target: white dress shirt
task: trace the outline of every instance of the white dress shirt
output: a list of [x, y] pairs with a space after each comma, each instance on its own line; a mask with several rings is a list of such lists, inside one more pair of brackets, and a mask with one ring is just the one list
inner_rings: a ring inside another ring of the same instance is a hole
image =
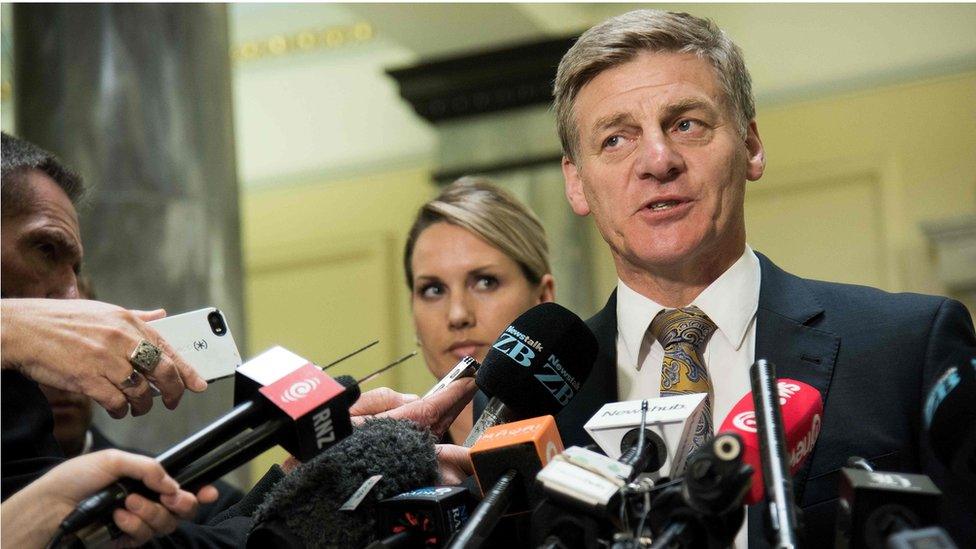
[[[750, 246], [746, 245], [742, 256], [689, 304], [696, 306], [716, 324], [716, 329], [707, 343], [703, 356], [713, 387], [713, 424], [717, 430], [734, 405], [751, 390], [749, 369], [755, 358], [755, 323], [760, 291], [760, 263]], [[663, 346], [647, 331], [651, 322], [665, 307], [642, 295], [618, 280], [617, 291], [617, 372], [618, 396], [620, 401], [659, 397], [661, 372], [664, 355]], [[738, 547], [747, 547], [745, 521], [734, 543]]]

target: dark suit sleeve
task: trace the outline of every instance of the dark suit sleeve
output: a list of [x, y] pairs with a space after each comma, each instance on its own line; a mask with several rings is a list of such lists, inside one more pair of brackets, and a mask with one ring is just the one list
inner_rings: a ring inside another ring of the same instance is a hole
[[[955, 300], [945, 299], [935, 314], [930, 331], [922, 382], [921, 407], [924, 411], [924, 402], [933, 384], [949, 367], [962, 365], [963, 361], [976, 356], [976, 338], [971, 317], [965, 306]], [[942, 512], [945, 527], [961, 547], [976, 543], [976, 496], [971, 487], [966, 488], [966, 484], [957, 480], [937, 459], [931, 449], [921, 418], [918, 417], [920, 438], [919, 443], [921, 450], [920, 456], [923, 469], [944, 493]]]
[[213, 549], [245, 547], [250, 532], [253, 526], [252, 515], [257, 507], [265, 498], [270, 490], [284, 475], [280, 467], [274, 465], [255, 486], [236, 503], [217, 515], [206, 525], [182, 521], [178, 528], [171, 534], [153, 539], [146, 547], [163, 548], [186, 548]]
[[0, 382], [2, 389], [2, 452], [2, 485], [0, 499], [4, 500], [41, 476], [51, 468], [64, 461], [63, 453], [53, 435], [53, 419], [49, 404], [35, 382], [12, 370], [3, 370]]

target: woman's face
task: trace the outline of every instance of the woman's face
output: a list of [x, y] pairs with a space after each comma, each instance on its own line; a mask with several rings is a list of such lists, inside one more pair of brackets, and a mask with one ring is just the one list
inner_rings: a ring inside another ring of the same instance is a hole
[[441, 221], [428, 227], [417, 237], [412, 258], [413, 273], [412, 308], [416, 332], [429, 369], [438, 379], [444, 376], [463, 356], [470, 355], [482, 362], [491, 345], [508, 324], [529, 308], [541, 302], [553, 300], [553, 278], [548, 273], [538, 285], [533, 285], [527, 280], [518, 264], [503, 252], [466, 229]]

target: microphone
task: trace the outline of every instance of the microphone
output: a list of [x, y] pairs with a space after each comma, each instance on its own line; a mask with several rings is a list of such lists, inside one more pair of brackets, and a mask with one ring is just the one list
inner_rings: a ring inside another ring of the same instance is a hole
[[476, 376], [477, 386], [490, 398], [487, 405], [463, 444], [470, 448], [489, 427], [515, 420], [544, 415], [555, 415], [574, 397], [588, 377], [596, 357], [598, 345], [591, 331], [578, 316], [558, 304], [549, 302], [536, 305], [522, 314], [507, 327], [493, 344]]
[[924, 410], [924, 425], [933, 451], [940, 462], [957, 478], [972, 487], [976, 487], [976, 358], [970, 358], [959, 365], [950, 367], [934, 385], [928, 395]]
[[[352, 431], [348, 410], [359, 396], [359, 388], [351, 377], [347, 388], [308, 362], [303, 366], [291, 369], [291, 373], [258, 390], [258, 395], [238, 405], [228, 413], [155, 458], [185, 488], [192, 490], [214, 480], [278, 443], [295, 455], [307, 459]], [[103, 519], [131, 493], [139, 493], [153, 499], [157, 496], [134, 479], [122, 479], [80, 502], [61, 523], [51, 545], [55, 545], [63, 538], [91, 525], [81, 536], [102, 537], [105, 533], [97, 523]], [[259, 363], [263, 370], [268, 362], [266, 355]], [[109, 524], [109, 533], [114, 533], [114, 524]]]
[[[916, 535], [919, 528], [936, 526], [938, 519], [938, 511], [942, 498], [942, 493], [926, 475], [875, 471], [867, 461], [858, 457], [850, 457], [846, 468], [841, 469], [835, 543], [838, 549], [858, 549], [891, 547], [892, 538], [899, 535], [903, 539]], [[927, 547], [937, 548], [951, 546], [929, 537]], [[948, 537], [942, 532], [943, 539]]]
[[657, 472], [663, 465], [667, 457], [666, 453], [667, 448], [663, 439], [655, 433], [647, 428], [647, 414], [649, 406], [647, 399], [641, 402], [641, 419], [638, 428], [625, 433], [621, 443], [622, 449], [626, 447], [619, 459], [620, 462], [633, 468], [633, 472], [627, 480], [632, 481], [640, 474]]
[[373, 549], [386, 548], [431, 547], [441, 547], [458, 530], [468, 518], [474, 506], [474, 497], [467, 488], [456, 486], [434, 486], [419, 489], [392, 497], [379, 502], [378, 510], [379, 536], [388, 536], [368, 546]]
[[[782, 425], [789, 457], [789, 475], [795, 474], [803, 464], [805, 460], [811, 453], [821, 430], [823, 407], [819, 391], [807, 383], [784, 378], [777, 381], [777, 387], [783, 420]], [[753, 394], [749, 393], [742, 397], [725, 418], [718, 431], [735, 433], [741, 437], [744, 448], [743, 460], [754, 469], [754, 479], [751, 487], [745, 498], [746, 504], [751, 505], [764, 499], [764, 478], [761, 460], [756, 416], [753, 400]]]
[[766, 516], [766, 536], [771, 545], [778, 549], [792, 549], [799, 545], [797, 534], [798, 524], [791, 479], [786, 459], [785, 440], [783, 424], [783, 415], [780, 409], [774, 366], [765, 359], [758, 359], [750, 369], [751, 385], [760, 450], [760, 458], [763, 474], [763, 483], [768, 503]]
[[437, 483], [438, 471], [434, 440], [427, 428], [422, 430], [409, 420], [373, 419], [356, 428], [351, 435], [311, 460], [301, 465], [277, 484], [254, 513], [255, 524], [248, 538], [248, 548], [309, 546], [362, 547], [375, 538], [377, 501]]
[[484, 495], [482, 502], [476, 507], [471, 517], [449, 543], [449, 547], [455, 549], [481, 547], [504, 513], [520, 513], [530, 510], [531, 504], [541, 498], [540, 490], [535, 481], [540, 470], [564, 449], [553, 416], [544, 416], [492, 427], [488, 429], [472, 448], [470, 454], [477, 481]]
[[[740, 436], [733, 433], [724, 433], [716, 436], [689, 457], [685, 473], [680, 482], [663, 485], [661, 490], [645, 514], [649, 519], [654, 541], [653, 548], [676, 547], [727, 547], [731, 545], [744, 519], [745, 511], [742, 502], [752, 480], [753, 468], [745, 462], [745, 447]], [[634, 534], [635, 539], [644, 536], [642, 517]]]
[[[687, 455], [682, 449], [687, 447], [687, 442], [691, 440], [700, 415], [704, 409], [705, 393], [696, 393], [647, 399], [647, 423], [644, 437], [655, 444], [654, 451], [663, 447], [664, 455], [656, 469], [673, 478], [680, 476], [684, 471]], [[604, 404], [584, 425], [587, 432], [610, 458], [621, 458], [625, 452], [635, 444], [639, 434], [644, 401], [636, 400]], [[649, 467], [641, 471], [652, 472]]]
[[[211, 424], [157, 457], [162, 467], [187, 489], [193, 490], [216, 479], [250, 460], [278, 443], [300, 460], [308, 460], [350, 433], [352, 429], [349, 408], [360, 396], [359, 384], [413, 356], [409, 354], [358, 381], [348, 376], [341, 376], [343, 384], [333, 379], [311, 363], [280, 347], [276, 347], [240, 367], [252, 382], [252, 388], [265, 383], [251, 397]], [[104, 538], [106, 534], [116, 538], [119, 531], [108, 521], [108, 533], [95, 522], [107, 517], [111, 509], [119, 505], [129, 493], [136, 492], [154, 499], [158, 496], [133, 479], [122, 479], [80, 502], [62, 522], [50, 545], [90, 525], [80, 537]], [[298, 361], [304, 361], [303, 365], [296, 367]], [[291, 372], [282, 376], [281, 371]]]

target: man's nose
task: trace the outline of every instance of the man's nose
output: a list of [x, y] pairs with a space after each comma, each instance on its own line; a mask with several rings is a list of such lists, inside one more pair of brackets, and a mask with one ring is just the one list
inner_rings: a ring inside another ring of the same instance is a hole
[[476, 322], [476, 316], [468, 295], [465, 291], [452, 293], [449, 311], [449, 327], [452, 329], [462, 329], [474, 326]]
[[638, 158], [635, 164], [635, 174], [638, 179], [651, 179], [664, 184], [672, 180], [685, 170], [685, 164], [683, 156], [664, 131], [656, 130], [657, 131], [644, 132], [638, 145]]

